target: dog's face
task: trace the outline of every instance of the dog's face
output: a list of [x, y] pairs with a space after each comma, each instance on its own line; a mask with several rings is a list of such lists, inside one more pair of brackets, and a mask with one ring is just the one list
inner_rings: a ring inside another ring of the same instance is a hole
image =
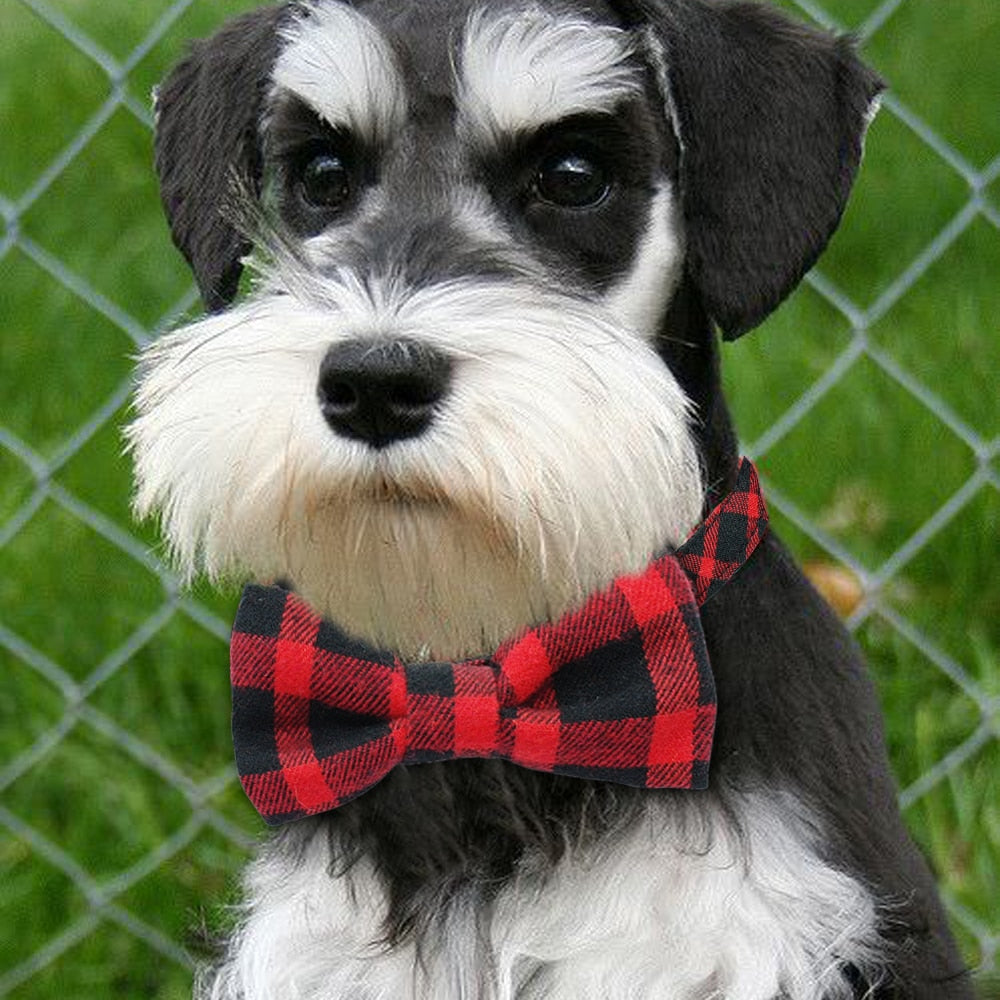
[[[825, 243], [843, 208], [876, 84], [843, 45], [787, 25], [768, 11], [682, 0], [644, 6], [559, 0], [501, 3], [323, 0], [256, 11], [196, 50], [162, 88], [158, 103], [158, 164], [175, 238], [191, 262], [208, 304], [218, 310], [233, 298], [243, 255], [256, 243], [257, 287], [243, 303], [164, 338], [145, 357], [131, 437], [137, 461], [139, 511], [161, 510], [167, 537], [185, 568], [290, 580], [305, 598], [353, 632], [413, 654], [476, 654], [520, 625], [559, 614], [586, 593], [682, 539], [701, 516], [706, 469], [695, 409], [665, 346], [692, 335], [667, 320], [678, 286], [692, 287], [703, 308], [731, 335], [753, 325], [788, 292]], [[712, 368], [711, 342], [689, 344], [696, 365]]]

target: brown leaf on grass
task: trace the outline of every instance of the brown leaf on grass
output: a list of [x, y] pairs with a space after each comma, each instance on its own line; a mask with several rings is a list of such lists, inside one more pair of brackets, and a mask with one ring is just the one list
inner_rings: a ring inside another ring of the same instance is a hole
[[806, 575], [815, 588], [843, 619], [848, 617], [861, 603], [864, 598], [864, 589], [861, 582], [855, 574], [839, 563], [812, 561], [805, 563], [803, 568]]

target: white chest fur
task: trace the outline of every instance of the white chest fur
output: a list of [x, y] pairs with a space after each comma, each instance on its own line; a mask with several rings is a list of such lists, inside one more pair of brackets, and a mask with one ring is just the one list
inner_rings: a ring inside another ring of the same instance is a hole
[[740, 798], [734, 820], [710, 800], [658, 799], [641, 822], [588, 853], [573, 850], [543, 885], [525, 875], [502, 892], [484, 920], [482, 906], [460, 897], [452, 900], [437, 933], [421, 942], [419, 960], [413, 944], [389, 950], [378, 944], [384, 899], [372, 872], [362, 864], [348, 877], [330, 877], [327, 840], [317, 836], [300, 858], [265, 855], [252, 867], [248, 881], [248, 915], [242, 931], [234, 940], [228, 963], [203, 985], [201, 996], [215, 1000], [444, 1000], [644, 1000], [839, 1000], [851, 995], [838, 969], [848, 962], [872, 974], [879, 954], [875, 900], [856, 880], [823, 862], [815, 849], [817, 833], [799, 804], [787, 796]]

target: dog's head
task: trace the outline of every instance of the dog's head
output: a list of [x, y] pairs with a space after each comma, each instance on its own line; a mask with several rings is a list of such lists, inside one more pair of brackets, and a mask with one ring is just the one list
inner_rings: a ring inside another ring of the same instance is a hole
[[[784, 298], [818, 256], [841, 216], [880, 85], [844, 42], [794, 24], [763, 5], [719, 0], [313, 0], [252, 11], [193, 48], [158, 92], [156, 151], [164, 202], [175, 240], [193, 268], [210, 316], [159, 341], [144, 358], [132, 439], [137, 464], [139, 512], [161, 510], [166, 535], [185, 567], [289, 579], [315, 605], [365, 637], [441, 654], [469, 653], [522, 624], [558, 613], [615, 574], [637, 568], [665, 544], [681, 541], [701, 514], [707, 482], [731, 471], [731, 434], [718, 393], [712, 324], [732, 338], [753, 327]], [[248, 258], [258, 274], [251, 294], [229, 310]]]

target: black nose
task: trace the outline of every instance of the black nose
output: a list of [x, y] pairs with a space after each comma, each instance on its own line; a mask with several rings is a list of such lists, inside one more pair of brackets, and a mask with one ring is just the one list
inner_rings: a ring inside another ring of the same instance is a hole
[[448, 390], [452, 367], [450, 359], [438, 351], [418, 342], [406, 340], [390, 341], [354, 340], [335, 345], [329, 349], [320, 368], [318, 394], [323, 417], [338, 435], [364, 442], [377, 450], [395, 441], [420, 436], [430, 424], [435, 411]]

